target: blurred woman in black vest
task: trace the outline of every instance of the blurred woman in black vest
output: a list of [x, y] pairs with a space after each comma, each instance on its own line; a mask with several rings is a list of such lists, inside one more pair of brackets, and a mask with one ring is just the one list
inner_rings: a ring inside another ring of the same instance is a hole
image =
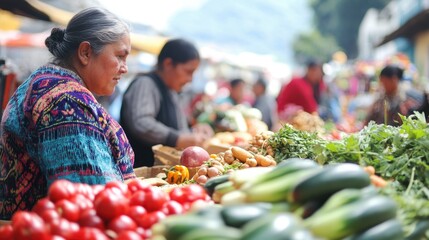
[[179, 148], [183, 148], [195, 145], [201, 145], [210, 136], [210, 129], [199, 128], [193, 132], [189, 129], [186, 117], [179, 103], [179, 98], [178, 94], [186, 84], [192, 81], [193, 74], [200, 64], [200, 57], [197, 48], [191, 43], [182, 39], [172, 39], [167, 42], [162, 49], [158, 57], [156, 68], [151, 72], [138, 75], [128, 88], [123, 97], [120, 121], [135, 153], [135, 162], [134, 167], [149, 166], [153, 166], [154, 162], [154, 158], [152, 150], [152, 146], [159, 144]]

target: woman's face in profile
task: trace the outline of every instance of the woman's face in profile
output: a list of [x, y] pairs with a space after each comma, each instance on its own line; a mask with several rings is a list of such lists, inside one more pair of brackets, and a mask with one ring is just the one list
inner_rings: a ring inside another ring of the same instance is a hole
[[83, 78], [89, 90], [97, 95], [104, 96], [113, 94], [115, 88], [123, 74], [127, 73], [128, 69], [127, 70], [126, 60], [131, 48], [130, 39], [128, 35], [126, 35], [117, 42], [105, 45], [102, 50], [98, 55], [92, 55], [89, 62], [87, 74]]
[[175, 75], [174, 76], [169, 86], [171, 89], [177, 92], [180, 92], [184, 86], [188, 83], [192, 81], [193, 75], [193, 74], [198, 67], [200, 62], [200, 60], [196, 59], [189, 61], [185, 63], [179, 63], [175, 65], [172, 66], [172, 75]]

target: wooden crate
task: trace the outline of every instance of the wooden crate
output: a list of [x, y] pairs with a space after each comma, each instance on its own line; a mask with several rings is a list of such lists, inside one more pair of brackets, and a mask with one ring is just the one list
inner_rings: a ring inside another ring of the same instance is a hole
[[144, 167], [134, 168], [134, 171], [137, 177], [142, 178], [152, 178], [156, 177], [159, 173], [163, 173], [164, 171], [164, 169], [168, 169], [172, 166], [166, 165], [155, 165], [157, 166], [149, 167]]
[[180, 164], [181, 151], [171, 147], [165, 146], [164, 146], [160, 144], [152, 147], [152, 149], [154, 153], [155, 161], [155, 165], [169, 165], [171, 166]]
[[224, 144], [219, 144], [211, 143], [206, 147], [206, 151], [210, 154], [217, 154], [221, 152], [225, 152], [227, 150], [231, 148], [231, 146]]

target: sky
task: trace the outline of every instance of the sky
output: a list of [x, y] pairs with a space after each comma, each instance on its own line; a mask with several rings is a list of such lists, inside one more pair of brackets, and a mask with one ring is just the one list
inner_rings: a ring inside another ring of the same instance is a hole
[[191, 10], [199, 8], [206, 0], [158, 0], [154, 1], [118, 0], [100, 0], [98, 1], [108, 9], [126, 20], [143, 24], [148, 25], [159, 31], [166, 31], [169, 19], [178, 11], [190, 9]]

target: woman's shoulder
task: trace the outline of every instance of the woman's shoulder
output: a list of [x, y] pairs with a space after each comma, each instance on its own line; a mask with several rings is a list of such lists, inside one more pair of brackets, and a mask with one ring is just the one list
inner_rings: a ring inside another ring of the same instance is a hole
[[36, 70], [28, 80], [30, 86], [25, 100], [24, 107], [27, 113], [31, 115], [35, 122], [42, 115], [46, 114], [50, 110], [54, 111], [55, 109], [62, 110], [66, 110], [69, 108], [88, 108], [97, 109], [97, 101], [93, 95], [82, 83], [80, 78], [72, 72], [65, 69], [57, 69], [47, 65]]

